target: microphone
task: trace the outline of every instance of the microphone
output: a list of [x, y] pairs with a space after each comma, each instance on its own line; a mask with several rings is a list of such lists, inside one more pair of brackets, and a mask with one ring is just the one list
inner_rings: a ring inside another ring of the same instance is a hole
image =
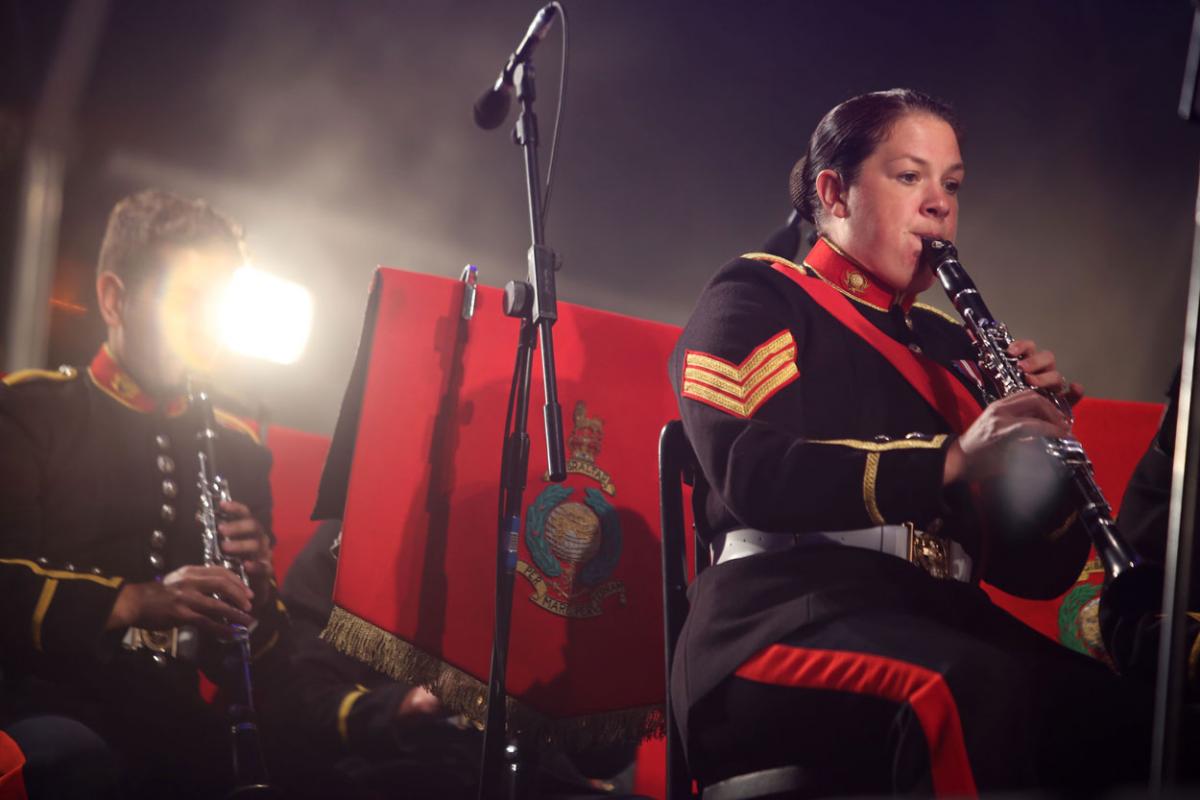
[[485, 130], [491, 130], [502, 124], [507, 116], [511, 103], [513, 83], [513, 74], [517, 66], [526, 62], [530, 59], [535, 48], [547, 34], [557, 13], [556, 5], [552, 3], [539, 10], [517, 48], [510, 56], [494, 84], [481, 95], [474, 105], [474, 120], [479, 127]]

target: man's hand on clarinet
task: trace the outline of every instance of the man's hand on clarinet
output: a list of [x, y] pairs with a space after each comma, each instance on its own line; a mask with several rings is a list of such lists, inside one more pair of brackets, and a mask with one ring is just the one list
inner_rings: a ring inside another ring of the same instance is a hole
[[228, 637], [230, 622], [249, 626], [254, 621], [250, 614], [254, 593], [244, 585], [238, 577], [224, 567], [188, 565], [169, 573], [163, 580], [123, 585], [120, 590], [106, 624], [106, 630], [134, 627], [156, 630], [191, 625], [219, 637]]
[[254, 517], [247, 505], [234, 501], [225, 501], [220, 504], [221, 520], [218, 525], [221, 550], [227, 557], [242, 559], [247, 578], [260, 602], [265, 601], [269, 594], [269, 582], [273, 575], [270, 541], [264, 526]]
[[1084, 395], [1084, 389], [1080, 384], [1069, 381], [1057, 368], [1056, 359], [1052, 351], [1038, 350], [1034, 340], [1016, 340], [1008, 347], [1008, 353], [1018, 358], [1018, 365], [1025, 374], [1026, 379], [1031, 386], [1049, 392], [1062, 395], [1073, 407]]
[[1017, 441], [1037, 437], [1056, 437], [1070, 434], [1069, 422], [1047, 398], [1033, 390], [1025, 390], [991, 403], [962, 435], [955, 440], [948, 449], [943, 476], [943, 484], [947, 485], [960, 480], [977, 480], [992, 477], [1004, 471], [1007, 461], [1006, 456], [1009, 446]]

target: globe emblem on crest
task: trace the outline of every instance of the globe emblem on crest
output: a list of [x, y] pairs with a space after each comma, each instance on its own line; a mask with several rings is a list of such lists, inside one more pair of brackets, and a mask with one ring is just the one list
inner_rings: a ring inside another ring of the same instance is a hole
[[600, 520], [585, 504], [574, 502], [566, 502], [555, 507], [547, 517], [545, 535], [551, 551], [560, 561], [576, 565], [589, 561], [595, 556], [600, 547], [601, 539]]

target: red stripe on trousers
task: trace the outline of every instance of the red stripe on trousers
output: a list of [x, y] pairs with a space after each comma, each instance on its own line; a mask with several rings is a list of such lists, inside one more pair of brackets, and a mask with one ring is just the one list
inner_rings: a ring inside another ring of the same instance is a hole
[[949, 688], [940, 674], [913, 664], [872, 654], [802, 648], [773, 643], [744, 663], [735, 673], [737, 677], [766, 684], [850, 692], [881, 697], [896, 702], [906, 703], [913, 709], [925, 736], [930, 754], [933, 785], [936, 797], [977, 797], [978, 793], [968, 759], [957, 707]]

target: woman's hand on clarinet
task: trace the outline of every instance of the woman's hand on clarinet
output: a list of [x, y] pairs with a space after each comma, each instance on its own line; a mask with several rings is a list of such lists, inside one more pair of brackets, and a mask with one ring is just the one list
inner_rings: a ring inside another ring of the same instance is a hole
[[242, 560], [246, 575], [260, 602], [269, 596], [269, 584], [273, 574], [270, 541], [264, 526], [254, 517], [247, 505], [234, 501], [225, 501], [220, 504], [221, 517], [218, 527], [222, 552], [227, 556]]
[[1018, 365], [1025, 374], [1026, 379], [1031, 386], [1049, 392], [1062, 395], [1073, 407], [1084, 395], [1084, 389], [1080, 384], [1069, 381], [1057, 368], [1056, 359], [1052, 351], [1044, 350], [1039, 351], [1033, 340], [1016, 340], [1008, 347], [1008, 353], [1018, 358]]
[[152, 630], [160, 630], [176, 626], [192, 625], [216, 636], [225, 637], [229, 635], [229, 622], [250, 626], [253, 621], [250, 613], [254, 594], [233, 573], [223, 567], [188, 565], [166, 575], [163, 580], [123, 585], [119, 591], [106, 625], [107, 631], [134, 626]]
[[1005, 471], [1007, 448], [1016, 441], [1036, 437], [1055, 437], [1070, 434], [1069, 422], [1047, 398], [1032, 390], [1025, 390], [991, 403], [962, 435], [955, 440], [948, 449], [943, 474], [943, 486], [962, 480], [977, 480], [990, 477]]

